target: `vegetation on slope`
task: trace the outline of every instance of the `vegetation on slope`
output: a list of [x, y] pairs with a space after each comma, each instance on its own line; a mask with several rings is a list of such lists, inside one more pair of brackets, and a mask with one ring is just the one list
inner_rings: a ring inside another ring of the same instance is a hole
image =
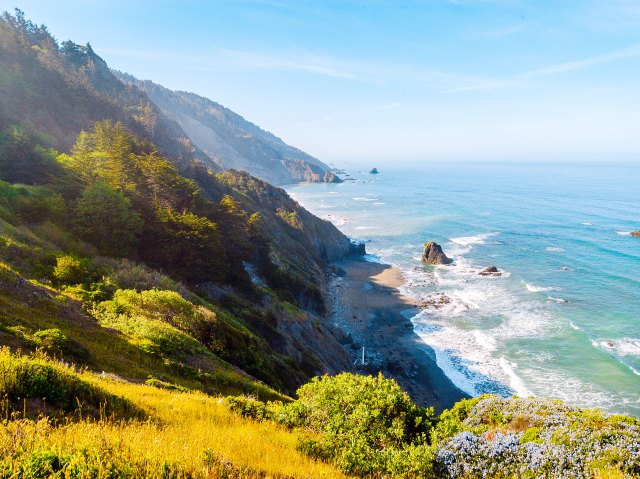
[[[23, 368], [40, 368], [53, 371], [66, 383], [82, 384], [84, 389], [75, 388], [72, 393], [80, 404], [66, 420], [53, 421], [49, 416], [32, 417], [34, 412], [44, 412], [42, 405], [37, 409], [32, 406], [4, 409], [0, 425], [0, 477], [41, 478], [158, 478], [250, 478], [271, 477], [276, 478], [341, 477], [341, 473], [330, 466], [313, 460], [296, 450], [299, 434], [268, 423], [261, 424], [233, 416], [221, 399], [194, 392], [177, 391], [166, 383], [160, 388], [126, 382], [121, 379], [76, 372], [67, 366], [40, 358], [18, 357], [0, 350], [0, 368], [8, 362], [18, 364]], [[138, 414], [144, 416], [131, 418], [103, 413], [87, 418], [87, 403], [95, 391], [121, 404], [134, 405]], [[21, 382], [20, 394], [31, 399], [35, 392], [28, 382]], [[0, 390], [5, 391], [5, 382], [0, 382]], [[53, 387], [41, 382], [42, 387]]]
[[311, 457], [332, 463], [346, 473], [366, 477], [482, 478], [627, 478], [640, 476], [640, 421], [630, 417], [615, 415], [608, 416], [597, 410], [583, 410], [566, 405], [560, 401], [532, 398], [505, 398], [486, 396], [461, 401], [435, 418], [433, 410], [417, 407], [394, 381], [381, 377], [364, 377], [345, 373], [337, 376], [317, 378], [299, 389], [297, 401], [285, 404], [279, 402], [263, 403], [256, 400], [239, 397], [228, 399], [232, 410], [240, 416], [278, 423], [289, 429], [307, 433], [297, 448]]

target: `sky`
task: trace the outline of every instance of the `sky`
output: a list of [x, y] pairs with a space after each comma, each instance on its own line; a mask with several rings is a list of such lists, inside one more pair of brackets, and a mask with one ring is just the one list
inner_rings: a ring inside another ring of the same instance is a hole
[[640, 0], [335, 0], [317, 1], [295, 0], [56, 0], [0, 1], [0, 10], [19, 8], [35, 23], [44, 23], [59, 41], [90, 42], [94, 50], [114, 68], [174, 89], [194, 92], [220, 103], [285, 140], [328, 163], [340, 165], [345, 162], [386, 164], [437, 161], [558, 161], [603, 162], [640, 161]]

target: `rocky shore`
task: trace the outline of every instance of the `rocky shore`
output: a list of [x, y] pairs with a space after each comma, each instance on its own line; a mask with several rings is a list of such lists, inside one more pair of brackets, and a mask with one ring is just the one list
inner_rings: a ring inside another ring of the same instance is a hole
[[[395, 378], [418, 404], [433, 406], [438, 412], [467, 396], [455, 386], [436, 364], [434, 352], [416, 336], [409, 318], [418, 310], [418, 304], [401, 295], [397, 288], [402, 285], [403, 279], [399, 269], [390, 266], [351, 258], [334, 263], [337, 273], [330, 283], [331, 317], [333, 324], [344, 332], [342, 343], [351, 356], [355, 370], [369, 374], [374, 374], [381, 370], [385, 376]], [[362, 350], [364, 346], [365, 362], [362, 364]]]

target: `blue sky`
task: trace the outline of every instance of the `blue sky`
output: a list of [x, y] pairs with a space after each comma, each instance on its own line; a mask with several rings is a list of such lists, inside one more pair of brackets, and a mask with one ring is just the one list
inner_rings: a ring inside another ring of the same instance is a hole
[[399, 1], [369, 0], [318, 1], [292, 0], [175, 1], [167, 0], [33, 0], [16, 3], [0, 0], [2, 11], [18, 5], [34, 22], [46, 24], [58, 40], [71, 39], [79, 44], [88, 42], [113, 67], [176, 89], [191, 91], [211, 98], [326, 162], [406, 162], [454, 160], [536, 161], [617, 161], [640, 160], [640, 0], [417, 0]]

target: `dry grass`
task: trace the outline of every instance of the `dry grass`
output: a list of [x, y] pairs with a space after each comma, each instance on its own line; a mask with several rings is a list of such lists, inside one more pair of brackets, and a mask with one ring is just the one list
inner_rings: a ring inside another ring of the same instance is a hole
[[150, 418], [147, 422], [129, 421], [78, 421], [55, 427], [46, 419], [38, 421], [18, 420], [5, 422], [0, 429], [0, 477], [10, 477], [22, 469], [22, 474], [14, 477], [47, 477], [58, 468], [59, 477], [133, 477], [274, 477], [279, 478], [344, 477], [331, 466], [313, 461], [296, 450], [298, 435], [269, 423], [259, 423], [232, 416], [222, 399], [199, 393], [181, 393], [84, 374], [82, 378], [94, 383], [112, 394], [125, 397], [147, 412]]

